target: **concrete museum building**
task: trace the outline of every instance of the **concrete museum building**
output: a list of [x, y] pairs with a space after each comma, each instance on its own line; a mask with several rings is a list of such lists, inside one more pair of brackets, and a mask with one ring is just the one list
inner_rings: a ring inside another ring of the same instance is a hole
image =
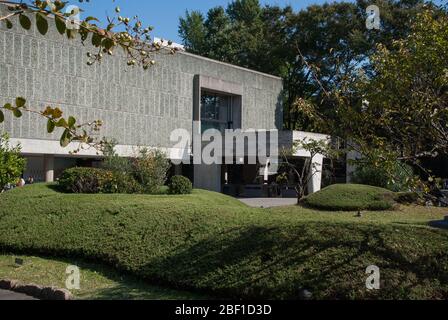
[[[0, 103], [4, 104], [12, 101], [19, 96], [25, 97], [29, 106], [42, 111], [47, 106], [60, 107], [66, 115], [74, 115], [80, 123], [100, 119], [104, 124], [99, 135], [118, 140], [117, 151], [122, 156], [131, 156], [136, 147], [141, 146], [161, 148], [168, 151], [174, 146], [169, 137], [172, 131], [179, 128], [185, 129], [193, 135], [193, 121], [200, 123], [200, 131], [213, 127], [218, 130], [231, 129], [282, 130], [283, 117], [281, 96], [282, 92], [282, 80], [277, 77], [183, 52], [155, 55], [156, 65], [148, 70], [127, 66], [125, 58], [119, 55], [106, 57], [101, 63], [90, 66], [86, 64], [89, 45], [83, 46], [80, 40], [69, 40], [62, 37], [52, 25], [46, 36], [42, 36], [34, 26], [28, 31], [16, 26], [7, 30], [4, 24], [0, 24]], [[5, 121], [0, 126], [0, 132], [6, 131], [14, 144], [21, 143], [23, 155], [28, 159], [25, 177], [33, 176], [36, 181], [54, 181], [65, 168], [76, 166], [90, 166], [100, 159], [92, 149], [75, 155], [69, 155], [70, 148], [60, 148], [58, 133], [48, 134], [45, 120], [37, 115], [25, 113], [22, 118], [15, 118], [9, 113], [5, 113]], [[248, 186], [245, 195], [256, 194], [260, 183], [260, 166], [243, 164], [230, 167], [223, 165], [181, 165], [174, 168], [175, 173], [189, 176], [195, 187], [244, 195], [244, 186]], [[323, 140], [327, 137], [299, 132], [280, 132], [279, 138], [286, 144], [305, 135]], [[310, 191], [320, 190], [321, 175], [316, 174]], [[191, 146], [185, 150], [168, 154], [191, 155]], [[239, 191], [231, 190], [224, 185], [238, 186]], [[307, 154], [298, 152], [297, 156], [307, 156]]]

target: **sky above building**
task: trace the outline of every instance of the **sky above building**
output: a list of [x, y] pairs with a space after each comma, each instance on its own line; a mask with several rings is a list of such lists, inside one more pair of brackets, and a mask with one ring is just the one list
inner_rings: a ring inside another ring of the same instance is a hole
[[[104, 20], [107, 14], [112, 15], [116, 6], [120, 6], [122, 15], [125, 16], [133, 16], [137, 14], [144, 23], [154, 27], [153, 36], [172, 40], [176, 42], [181, 43], [178, 33], [179, 18], [185, 15], [186, 10], [192, 11], [197, 10], [206, 13], [209, 9], [219, 5], [225, 6], [232, 0], [114, 0], [90, 0], [90, 3], [85, 3], [81, 5], [82, 9], [86, 11], [82, 15], [88, 16], [92, 15]], [[278, 5], [282, 6], [291, 5], [295, 10], [299, 10], [313, 4], [322, 4], [329, 1], [323, 0], [260, 0], [261, 4]], [[78, 2], [73, 0], [69, 2], [75, 4]]]
[[[152, 36], [171, 40], [178, 43], [181, 43], [178, 33], [179, 18], [185, 15], [186, 10], [190, 11], [197, 10], [205, 13], [211, 8], [218, 6], [225, 6], [232, 0], [114, 0], [90, 0], [89, 4], [85, 2], [80, 5], [84, 11], [83, 15], [88, 16], [92, 15], [99, 18], [104, 21], [107, 14], [113, 15], [116, 6], [120, 6], [122, 15], [132, 17], [138, 15], [145, 25], [153, 26], [154, 30]], [[259, 0], [264, 5], [276, 5], [283, 6], [290, 5], [296, 10], [304, 9], [310, 5], [317, 4], [322, 4], [326, 2], [341, 2], [330, 0]], [[70, 4], [79, 4], [79, 2], [74, 0], [70, 0]], [[444, 0], [434, 0], [434, 2], [439, 3]], [[353, 3], [356, 0], [345, 0]]]

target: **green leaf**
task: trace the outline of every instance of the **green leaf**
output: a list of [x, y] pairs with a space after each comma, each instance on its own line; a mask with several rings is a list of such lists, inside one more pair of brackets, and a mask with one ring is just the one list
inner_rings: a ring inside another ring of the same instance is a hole
[[9, 19], [5, 19], [5, 21], [7, 29], [11, 29], [13, 28], [13, 24], [12, 23]]
[[75, 39], [78, 32], [78, 30], [74, 29], [66, 29], [66, 34], [68, 39]]
[[99, 22], [99, 21], [96, 17], [90, 16], [85, 19], [86, 22], [95, 21]]
[[70, 144], [69, 131], [67, 130], [65, 130], [61, 137], [60, 142], [61, 147], [65, 148], [66, 147]]
[[22, 116], [22, 112], [19, 110], [21, 109], [15, 108], [13, 111], [14, 116], [18, 118], [20, 118]]
[[25, 15], [21, 14], [20, 16], [19, 14], [19, 21], [22, 27], [27, 30], [30, 30], [31, 26], [31, 20]]
[[76, 121], [76, 119], [72, 116], [71, 115], [68, 119], [68, 126], [71, 128], [75, 125]]
[[0, 110], [0, 123], [3, 123], [5, 118], [4, 119], [4, 114], [2, 110]]
[[92, 38], [92, 45], [96, 46], [94, 47], [98, 47], [100, 46], [102, 42], [102, 38], [99, 34], [95, 33], [93, 33]]
[[55, 124], [53, 120], [49, 119], [48, 118], [47, 127], [47, 131], [48, 133], [52, 133], [53, 132], [55, 128]]
[[66, 31], [66, 24], [64, 20], [60, 17], [56, 15], [55, 18], [55, 22], [57, 30], [61, 35], [64, 35]]
[[16, 100], [16, 106], [19, 108], [24, 107], [26, 103], [26, 99], [25, 99], [22, 97], [17, 97]]
[[56, 124], [57, 127], [62, 127], [67, 128], [68, 126], [68, 125], [65, 119], [63, 118], [61, 118]]
[[38, 31], [43, 35], [47, 35], [46, 34], [48, 31], [49, 25], [48, 27], [48, 22], [45, 16], [41, 13], [37, 13], [36, 16], [36, 23]]
[[9, 103], [8, 103], [4, 105], [4, 108], [8, 110], [12, 110], [10, 111], [14, 110], [13, 106]]
[[103, 47], [108, 50], [109, 50], [115, 46], [115, 44], [113, 40], [109, 38], [105, 38], [103, 41]]

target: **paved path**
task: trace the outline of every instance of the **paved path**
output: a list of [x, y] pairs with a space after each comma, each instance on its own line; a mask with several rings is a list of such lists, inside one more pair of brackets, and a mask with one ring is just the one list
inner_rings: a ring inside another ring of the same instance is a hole
[[297, 199], [293, 198], [240, 198], [239, 200], [247, 205], [252, 207], [263, 208], [267, 208], [285, 206], [292, 206], [297, 204]]
[[34, 298], [26, 295], [9, 291], [3, 290], [0, 289], [0, 300], [38, 300]]

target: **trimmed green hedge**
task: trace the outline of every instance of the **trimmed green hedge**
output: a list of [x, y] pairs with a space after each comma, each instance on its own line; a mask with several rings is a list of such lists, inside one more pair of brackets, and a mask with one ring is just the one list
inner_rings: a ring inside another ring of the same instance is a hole
[[394, 193], [385, 189], [371, 186], [354, 184], [335, 184], [337, 185], [332, 185], [316, 193], [310, 195], [303, 199], [303, 204], [309, 207], [323, 210], [336, 211], [377, 210], [387, 210], [392, 208], [395, 204], [394, 197]]
[[140, 193], [142, 189], [138, 183], [131, 177], [125, 174], [120, 173], [98, 168], [86, 168], [76, 167], [64, 171], [59, 179], [58, 184], [62, 191], [70, 193], [85, 193], [89, 194], [102, 193]]
[[181, 176], [173, 176], [169, 184], [169, 194], [176, 195], [192, 194], [193, 186], [191, 182], [188, 178]]
[[[135, 275], [152, 283], [206, 293], [225, 298], [260, 299], [299, 299], [302, 287], [310, 291], [315, 299], [448, 299], [448, 233], [405, 220], [403, 212], [390, 221], [408, 221], [404, 224], [386, 222], [379, 224], [371, 223], [366, 219], [355, 219], [352, 214], [329, 215], [335, 218], [329, 221], [328, 215], [295, 206], [278, 211], [249, 208], [235, 199], [217, 193], [194, 190], [192, 195], [168, 196], [97, 194], [63, 194], [45, 185], [34, 185], [0, 194], [0, 251], [68, 257], [72, 260], [77, 257], [103, 263]], [[365, 287], [366, 276], [365, 271], [368, 265], [379, 265], [384, 283], [381, 290], [367, 291]], [[378, 220], [396, 213], [369, 213], [370, 220]], [[414, 216], [425, 215], [426, 209]]]

